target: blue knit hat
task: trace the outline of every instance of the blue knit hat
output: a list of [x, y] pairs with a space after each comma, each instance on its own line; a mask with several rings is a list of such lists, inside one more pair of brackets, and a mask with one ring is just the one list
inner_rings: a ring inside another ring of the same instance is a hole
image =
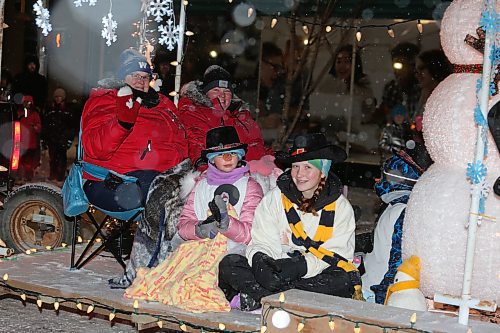
[[398, 104], [394, 106], [391, 111], [391, 116], [394, 117], [398, 115], [406, 116], [407, 115], [407, 111], [406, 107], [400, 104]]
[[117, 73], [117, 78], [122, 80], [128, 75], [134, 72], [143, 72], [149, 74], [151, 77], [152, 73], [151, 68], [144, 55], [135, 50], [131, 49], [127, 49], [122, 52], [119, 59], [120, 63]]

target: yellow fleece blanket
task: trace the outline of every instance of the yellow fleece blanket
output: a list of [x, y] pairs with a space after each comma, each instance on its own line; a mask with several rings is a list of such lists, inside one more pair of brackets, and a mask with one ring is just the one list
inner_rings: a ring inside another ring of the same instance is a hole
[[227, 312], [231, 310], [223, 292], [218, 288], [218, 264], [226, 253], [227, 245], [227, 238], [220, 233], [213, 239], [208, 239], [185, 242], [160, 264], [152, 269], [144, 268], [139, 268], [133, 283], [125, 292], [125, 297], [160, 302], [180, 308], [194, 313], [209, 312]]

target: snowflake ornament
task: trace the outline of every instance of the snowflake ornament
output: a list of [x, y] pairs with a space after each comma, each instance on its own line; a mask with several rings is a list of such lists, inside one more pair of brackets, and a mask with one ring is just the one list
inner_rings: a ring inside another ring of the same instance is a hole
[[113, 16], [111, 12], [109, 12], [108, 15], [102, 18], [103, 30], [102, 28], [101, 34], [102, 38], [106, 39], [106, 44], [107, 46], [111, 46], [112, 42], [116, 42], [117, 38], [116, 31], [117, 25], [117, 21], [113, 20]]
[[35, 11], [37, 17], [36, 18], [36, 25], [40, 28], [42, 29], [42, 34], [47, 37], [48, 33], [52, 30], [52, 27], [49, 21], [50, 19], [50, 15], [49, 10], [43, 7], [43, 5], [42, 0], [38, 0], [33, 6], [33, 10]]
[[160, 33], [159, 43], [166, 46], [169, 51], [171, 51], [174, 49], [174, 45], [178, 43], [179, 41], [179, 37], [180, 29], [179, 25], [175, 25], [171, 18], [167, 21], [167, 25], [160, 25], [159, 24], [158, 29]]
[[150, 0], [150, 2], [148, 3], [146, 12], [148, 16], [154, 16], [154, 20], [157, 22], [161, 22], [164, 15], [172, 16], [173, 14], [173, 1], [171, 0]]
[[468, 179], [474, 184], [479, 184], [485, 178], [487, 171], [487, 169], [483, 162], [479, 161], [477, 161], [473, 163], [468, 163], [467, 170], [466, 174]]
[[77, 7], [81, 7], [82, 5], [82, 3], [88, 3], [89, 6], [95, 6], [97, 2], [97, 0], [74, 0], [73, 2], [76, 8]]

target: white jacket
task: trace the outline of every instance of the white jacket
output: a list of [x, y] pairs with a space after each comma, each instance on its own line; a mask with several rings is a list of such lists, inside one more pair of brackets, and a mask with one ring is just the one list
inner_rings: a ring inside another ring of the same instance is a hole
[[[251, 233], [252, 239], [247, 248], [246, 252], [246, 256], [250, 265], [252, 265], [252, 258], [255, 253], [260, 252], [264, 253], [275, 259], [288, 258], [287, 252], [293, 252], [294, 250], [305, 251], [305, 247], [295, 245], [291, 239], [292, 232], [289, 226], [282, 203], [280, 188], [276, 187], [265, 195], [261, 202], [255, 210], [254, 220]], [[342, 195], [336, 200], [336, 207], [333, 232], [331, 238], [321, 245], [324, 248], [338, 254], [351, 262], [353, 258], [355, 245], [355, 223], [353, 210], [348, 200]], [[313, 254], [308, 252], [305, 256], [307, 264], [307, 272], [304, 278], [308, 278], [316, 276], [330, 265], [325, 262], [317, 258]], [[311, 213], [304, 213], [298, 210], [295, 206], [304, 226], [304, 230], [311, 239], [313, 238], [318, 226], [321, 210], [316, 217]]]

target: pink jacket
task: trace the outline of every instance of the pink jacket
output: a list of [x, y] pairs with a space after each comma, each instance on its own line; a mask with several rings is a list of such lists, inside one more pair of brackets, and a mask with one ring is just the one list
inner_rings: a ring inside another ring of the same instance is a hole
[[[248, 244], [251, 238], [251, 229], [255, 210], [264, 195], [261, 187], [256, 180], [250, 177], [249, 176], [246, 193], [240, 213], [239, 220], [230, 216], [230, 222], [228, 230], [222, 234], [235, 242]], [[191, 192], [183, 209], [177, 225], [180, 237], [186, 240], [196, 240], [200, 239], [195, 233], [195, 225], [199, 222], [195, 213], [194, 206], [194, 198], [197, 187], [196, 185], [195, 187]], [[198, 180], [199, 181], [207, 176], [204, 173]]]

